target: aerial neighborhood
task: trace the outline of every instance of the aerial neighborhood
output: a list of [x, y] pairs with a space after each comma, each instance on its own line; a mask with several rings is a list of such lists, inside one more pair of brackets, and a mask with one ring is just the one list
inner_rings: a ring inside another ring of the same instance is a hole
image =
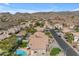
[[79, 54], [79, 23], [78, 25], [79, 21], [79, 17], [77, 16], [76, 16], [79, 12], [77, 11], [73, 12], [62, 12], [58, 13], [52, 12], [44, 12], [30, 13], [32, 14], [28, 13], [17, 13], [13, 14], [7, 13], [0, 13], [0, 55], [3, 56], [75, 56], [73, 55], [78, 56]]

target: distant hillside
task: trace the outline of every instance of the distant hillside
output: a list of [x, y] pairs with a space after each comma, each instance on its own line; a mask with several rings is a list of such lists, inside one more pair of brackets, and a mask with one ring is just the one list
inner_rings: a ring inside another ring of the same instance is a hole
[[10, 14], [9, 12], [5, 13], [0, 13], [0, 29], [7, 29], [13, 26], [19, 25], [22, 21], [23, 22], [28, 21], [36, 19], [36, 20], [40, 19], [45, 20], [50, 20], [54, 23], [59, 23], [72, 24], [79, 25], [79, 11], [73, 11], [71, 12], [68, 11], [64, 12], [39, 12], [30, 14], [28, 13], [21, 13], [17, 12], [16, 14]]

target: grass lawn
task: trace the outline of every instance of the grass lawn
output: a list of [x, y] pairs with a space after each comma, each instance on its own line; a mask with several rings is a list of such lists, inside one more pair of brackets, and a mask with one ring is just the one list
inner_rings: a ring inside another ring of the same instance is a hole
[[55, 56], [61, 52], [61, 49], [57, 48], [52, 48], [51, 52], [50, 53], [51, 56]]

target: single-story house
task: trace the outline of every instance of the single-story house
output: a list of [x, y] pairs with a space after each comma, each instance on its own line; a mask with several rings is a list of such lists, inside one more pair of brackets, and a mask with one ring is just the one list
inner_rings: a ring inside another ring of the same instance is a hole
[[71, 30], [67, 27], [63, 27], [62, 32], [64, 33], [71, 32]]
[[14, 34], [15, 33], [15, 29], [14, 28], [10, 28], [9, 30], [8, 28], [8, 33], [10, 33]]
[[79, 32], [75, 32], [71, 33], [74, 35], [74, 42], [78, 42], [79, 40]]
[[69, 29], [70, 27], [70, 29], [74, 29], [75, 25], [70, 25]]
[[0, 40], [2, 40], [8, 37], [10, 37], [10, 35], [8, 35], [7, 31], [4, 31], [3, 34], [0, 35]]
[[58, 24], [58, 23], [54, 25], [55, 28], [62, 29], [63, 27], [63, 25], [62, 24]]
[[49, 40], [48, 35], [47, 37], [44, 33], [40, 32], [36, 32], [36, 33], [33, 34], [35, 35], [31, 35], [29, 39], [30, 39], [29, 42], [28, 46], [31, 50], [31, 55], [36, 55], [34, 54], [39, 55], [45, 54], [49, 44], [48, 43], [48, 38]]
[[0, 32], [0, 36], [1, 35], [5, 32], [1, 30]]

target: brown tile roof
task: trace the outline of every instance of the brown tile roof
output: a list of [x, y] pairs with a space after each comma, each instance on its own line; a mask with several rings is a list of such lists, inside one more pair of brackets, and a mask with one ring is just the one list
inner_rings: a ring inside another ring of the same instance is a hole
[[73, 35], [78, 36], [79, 36], [79, 32], [72, 32]]
[[37, 50], [46, 49], [46, 48], [48, 44], [48, 39], [49, 39], [44, 33], [40, 32], [36, 32], [33, 36], [32, 34], [30, 38], [29, 44], [32, 50]]

